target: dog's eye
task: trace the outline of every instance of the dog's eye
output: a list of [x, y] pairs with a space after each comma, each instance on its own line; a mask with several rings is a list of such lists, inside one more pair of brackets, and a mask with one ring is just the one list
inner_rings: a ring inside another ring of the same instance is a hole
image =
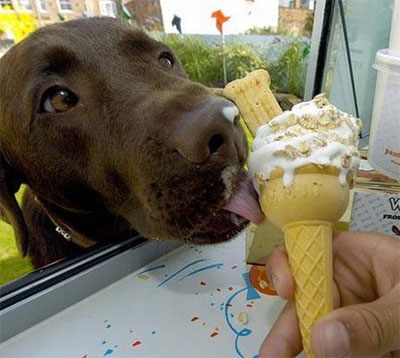
[[174, 65], [174, 60], [173, 56], [169, 53], [168, 52], [165, 52], [161, 53], [158, 59], [159, 63], [164, 67], [168, 68], [172, 68]]
[[75, 106], [78, 102], [78, 97], [71, 91], [65, 88], [56, 86], [47, 90], [44, 94], [42, 98], [41, 107], [41, 112], [56, 113], [65, 112]]

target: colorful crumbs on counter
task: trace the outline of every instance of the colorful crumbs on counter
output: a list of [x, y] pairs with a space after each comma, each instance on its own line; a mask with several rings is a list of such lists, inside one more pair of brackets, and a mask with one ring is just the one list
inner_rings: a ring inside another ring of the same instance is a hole
[[108, 329], [111, 328], [111, 324], [109, 324], [105, 327]]
[[205, 286], [206, 286], [206, 284], [203, 280], [202, 282], [201, 280], [200, 285]]
[[145, 274], [141, 273], [143, 274], [139, 274], [137, 277], [142, 281], [145, 281], [149, 279], [149, 276]]
[[143, 343], [139, 340], [138, 340], [132, 343], [133, 348], [134, 347], [139, 345]]
[[228, 290], [231, 291], [233, 290], [233, 287], [229, 286], [231, 287], [228, 287]]
[[104, 356], [107, 356], [112, 354], [114, 350], [112, 349], [107, 349], [104, 354]]
[[196, 316], [195, 316], [191, 318], [191, 322], [194, 322], [198, 320], [200, 318]]
[[218, 335], [218, 332], [215, 332], [215, 331], [211, 333], [210, 336], [212, 338], [213, 338]]

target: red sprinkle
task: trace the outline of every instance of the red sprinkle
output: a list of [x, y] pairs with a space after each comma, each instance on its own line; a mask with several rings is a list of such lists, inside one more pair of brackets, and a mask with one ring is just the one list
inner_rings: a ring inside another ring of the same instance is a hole
[[239, 266], [235, 265], [231, 267], [231, 269], [235, 269]]
[[222, 290], [219, 288], [217, 288], [217, 291], [220, 292]]
[[218, 332], [214, 332], [209, 336], [212, 338], [218, 335]]
[[133, 347], [140, 345], [142, 342], [138, 340], [133, 343], [132, 344]]
[[199, 319], [199, 317], [195, 316], [191, 319], [191, 322], [193, 322]]
[[86, 354], [81, 357], [82, 358], [87, 358], [87, 354]]
[[248, 304], [246, 304], [246, 306], [252, 308], [253, 306], [254, 305]]
[[228, 290], [231, 291], [233, 290], [233, 287], [229, 287]]
[[205, 286], [207, 284], [203, 281], [201, 281], [200, 284], [201, 285]]

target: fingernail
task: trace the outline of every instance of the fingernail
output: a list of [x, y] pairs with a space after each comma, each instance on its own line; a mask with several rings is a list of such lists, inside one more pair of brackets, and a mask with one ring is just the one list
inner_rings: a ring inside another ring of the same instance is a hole
[[313, 349], [315, 355], [319, 357], [347, 357], [350, 352], [351, 345], [349, 333], [345, 326], [339, 321], [330, 321], [322, 322], [316, 325], [313, 331], [312, 337]]

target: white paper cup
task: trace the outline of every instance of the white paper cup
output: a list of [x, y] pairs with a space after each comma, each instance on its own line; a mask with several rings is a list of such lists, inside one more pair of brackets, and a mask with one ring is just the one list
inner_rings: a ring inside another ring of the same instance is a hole
[[384, 49], [377, 52], [374, 68], [378, 70], [373, 112], [372, 117], [370, 138], [369, 145], [368, 160], [372, 167], [389, 177], [400, 180], [400, 57], [394, 56], [388, 54], [388, 49]]

